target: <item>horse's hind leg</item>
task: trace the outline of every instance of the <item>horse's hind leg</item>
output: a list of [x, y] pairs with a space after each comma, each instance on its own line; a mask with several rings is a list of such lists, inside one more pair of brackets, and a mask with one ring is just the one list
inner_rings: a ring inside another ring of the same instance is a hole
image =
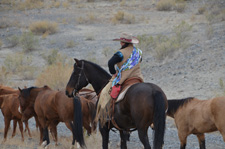
[[50, 125], [50, 129], [54, 142], [55, 140], [55, 144], [57, 147], [58, 143], [57, 132], [57, 127], [56, 127], [58, 124], [58, 122], [53, 123], [55, 122], [51, 123]]
[[10, 122], [11, 121], [8, 117], [7, 119], [5, 115], [5, 120], [4, 118], [5, 124], [4, 134], [4, 138], [3, 142], [5, 142], [7, 138], [8, 128], [9, 130]]
[[100, 126], [100, 123], [99, 126], [100, 131], [102, 138], [102, 148], [104, 149], [108, 149], [109, 136], [109, 132], [110, 130], [108, 128], [108, 122], [103, 126], [104, 127]]
[[13, 128], [12, 139], [14, 137], [16, 133], [17, 121], [18, 120], [13, 120]]
[[121, 149], [127, 149], [127, 141], [129, 140], [130, 134], [126, 132], [120, 130], [121, 144]]
[[23, 122], [25, 123], [25, 129], [24, 133], [27, 129], [29, 137], [32, 137], [31, 134], [28, 123], [28, 121]]
[[24, 141], [23, 129], [23, 125], [22, 121], [18, 121], [19, 125], [19, 128], [21, 133], [22, 141]]
[[138, 129], [138, 133], [140, 141], [141, 141], [144, 146], [145, 149], [151, 149], [151, 147], [149, 143], [147, 132], [147, 129]]
[[197, 134], [198, 139], [199, 143], [200, 149], [205, 149], [205, 138], [204, 134]]

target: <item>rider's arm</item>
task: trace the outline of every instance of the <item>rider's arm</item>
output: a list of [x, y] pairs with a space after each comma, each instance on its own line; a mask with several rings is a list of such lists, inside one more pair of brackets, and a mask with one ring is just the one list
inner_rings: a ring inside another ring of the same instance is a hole
[[117, 52], [116, 52], [108, 62], [108, 64], [109, 70], [111, 74], [115, 74], [116, 72], [114, 65], [122, 61], [123, 59], [123, 54], [119, 51]]

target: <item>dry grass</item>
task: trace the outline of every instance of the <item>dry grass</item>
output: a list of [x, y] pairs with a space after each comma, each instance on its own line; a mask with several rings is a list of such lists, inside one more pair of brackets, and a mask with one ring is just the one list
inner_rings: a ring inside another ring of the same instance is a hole
[[18, 45], [19, 45], [20, 41], [20, 40], [19, 36], [15, 35], [13, 35], [9, 37], [8, 36], [7, 40], [10, 45], [10, 47], [14, 47]]
[[222, 95], [220, 96], [225, 96], [225, 84], [222, 78], [220, 78], [219, 81], [219, 85], [221, 89]]
[[44, 7], [44, 2], [41, 0], [27, 0], [23, 1], [17, 1], [14, 6], [15, 9], [22, 10], [35, 9], [39, 9]]
[[[8, 133], [7, 141], [4, 143], [0, 144], [0, 148], [2, 149], [17, 148], [33, 148], [42, 149], [41, 145], [40, 147], [39, 144], [39, 132], [35, 130], [31, 130], [31, 132], [32, 138], [29, 138], [27, 134], [28, 133], [24, 133], [25, 140], [22, 143], [21, 138], [20, 132], [17, 128], [17, 132], [15, 137], [14, 138], [10, 138], [10, 137], [12, 133], [12, 129], [10, 129]], [[55, 146], [55, 142], [54, 142], [52, 137], [50, 133], [49, 135], [50, 139], [50, 145], [47, 147], [50, 149], [67, 149], [72, 147], [71, 142], [72, 144], [72, 134], [71, 132], [71, 136], [64, 136], [60, 134], [58, 136], [58, 141], [59, 145], [57, 146]], [[99, 132], [95, 133], [90, 136], [87, 136], [85, 133], [84, 137], [87, 148], [101, 148], [101, 136]], [[0, 141], [4, 140], [3, 139], [3, 135], [0, 135]], [[1, 128], [0, 133], [3, 134], [4, 132], [3, 128], [2, 130]], [[76, 144], [74, 147], [76, 148]]]
[[122, 11], [118, 11], [117, 13], [116, 11], [116, 15], [115, 13], [111, 21], [113, 24], [121, 24], [119, 23], [126, 24], [131, 24], [135, 23], [135, 16], [129, 13]]
[[42, 86], [47, 85], [51, 87], [53, 89], [64, 89], [70, 76], [72, 72], [73, 67], [73, 61], [66, 56], [59, 53], [58, 50], [52, 49], [49, 54], [43, 56], [43, 57], [47, 62], [48, 64], [44, 69], [40, 75], [36, 78], [36, 82], [35, 85], [38, 86]]
[[186, 3], [182, 2], [184, 3], [177, 3], [175, 9], [176, 7], [177, 12], [181, 12], [180, 13], [184, 12], [184, 11], [186, 7]]
[[170, 11], [174, 9], [175, 7], [175, 0], [161, 0], [157, 2], [156, 6], [157, 10], [162, 11]]
[[0, 50], [3, 44], [2, 40], [0, 38]]
[[88, 13], [87, 15], [83, 17], [81, 16], [76, 19], [76, 21], [80, 24], [93, 24], [99, 22], [99, 21], [96, 14], [92, 13]]
[[56, 89], [54, 90], [60, 89], [60, 90], [65, 88], [68, 81], [72, 72], [72, 65], [69, 64], [57, 63], [56, 64], [50, 65], [46, 67], [43, 71], [37, 78], [35, 84], [37, 86], [42, 86], [47, 85], [51, 87], [52, 89]]
[[32, 58], [31, 56], [27, 56], [22, 53], [14, 53], [16, 54], [11, 54], [7, 55], [4, 61], [4, 66], [5, 70], [4, 72], [9, 75], [16, 74], [24, 79], [34, 79], [35, 75], [35, 73], [36, 67], [32, 65]]
[[174, 53], [179, 50], [183, 50], [187, 48], [189, 44], [187, 41], [188, 41], [189, 33], [190, 32], [192, 27], [188, 24], [186, 22], [182, 21], [180, 24], [173, 29], [173, 35], [168, 36], [164, 35], [159, 35], [155, 37], [144, 35], [138, 36], [138, 38], [140, 42], [138, 46], [138, 47], [144, 51], [149, 52], [149, 51], [153, 53], [153, 56], [157, 59], [161, 61], [169, 57], [173, 57]]
[[32, 25], [31, 23], [29, 27], [30, 31], [36, 34], [45, 34], [43, 33], [53, 34], [57, 32], [58, 30], [58, 24], [56, 22], [44, 21], [36, 21], [38, 22], [33, 22]]
[[0, 84], [7, 84], [8, 83], [9, 75], [8, 77], [9, 73], [3, 65], [0, 69]]

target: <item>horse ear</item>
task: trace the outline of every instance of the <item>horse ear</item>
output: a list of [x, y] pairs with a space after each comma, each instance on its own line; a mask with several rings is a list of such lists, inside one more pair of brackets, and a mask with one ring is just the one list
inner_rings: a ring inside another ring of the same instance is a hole
[[19, 86], [18, 89], [21, 93], [22, 91]]
[[76, 65], [79, 66], [80, 61], [78, 59], [74, 58]]

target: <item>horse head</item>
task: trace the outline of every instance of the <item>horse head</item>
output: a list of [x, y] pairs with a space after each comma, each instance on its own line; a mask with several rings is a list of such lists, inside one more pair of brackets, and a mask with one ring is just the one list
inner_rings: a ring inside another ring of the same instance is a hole
[[84, 87], [88, 85], [89, 82], [87, 76], [85, 72], [85, 68], [84, 63], [86, 63], [82, 60], [79, 60], [75, 58], [75, 62], [72, 74], [71, 75], [66, 87], [66, 95], [69, 97], [73, 97], [75, 93], [76, 93]]

